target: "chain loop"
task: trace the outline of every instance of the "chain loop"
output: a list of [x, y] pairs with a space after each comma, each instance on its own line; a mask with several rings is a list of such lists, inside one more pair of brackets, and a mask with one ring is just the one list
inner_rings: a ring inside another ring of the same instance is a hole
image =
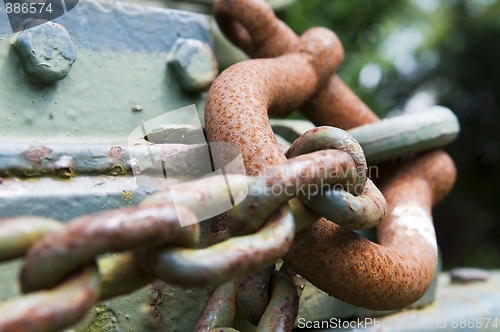
[[214, 290], [197, 324], [194, 329], [194, 332], [214, 331], [214, 329], [232, 326], [236, 311], [237, 304], [236, 299], [236, 288], [233, 280], [219, 286]]
[[[232, 235], [252, 233], [261, 227], [261, 221], [272, 211], [303, 192], [306, 196], [312, 187], [318, 192], [327, 186], [331, 186], [355, 181], [356, 175], [356, 166], [352, 158], [344, 152], [337, 150], [327, 150], [316, 152], [290, 159], [266, 171], [254, 181], [250, 181], [248, 194], [244, 201], [230, 211], [230, 220], [228, 227]], [[282, 195], [276, 195], [277, 191]]]
[[269, 282], [272, 274], [275, 269], [275, 264], [255, 273], [241, 277], [236, 281], [237, 289], [237, 297], [238, 309], [251, 324], [257, 326], [268, 306], [270, 299], [270, 286]]
[[[388, 214], [377, 230], [380, 245], [373, 243], [358, 235], [334, 224], [322, 218], [309, 229], [297, 235], [294, 244], [284, 259], [294, 270], [316, 286], [331, 295], [351, 304], [377, 310], [391, 310], [408, 306], [422, 296], [428, 288], [435, 274], [437, 263], [437, 252], [436, 239], [432, 222], [431, 207], [450, 190], [454, 182], [456, 173], [454, 165], [450, 157], [441, 151], [428, 152], [407, 162], [397, 170], [383, 183], [382, 190], [388, 204]], [[309, 252], [324, 252], [329, 254], [321, 255], [310, 255]], [[320, 275], [312, 271], [322, 270]]]
[[62, 225], [58, 222], [52, 219], [37, 217], [26, 216], [24, 217], [17, 217], [0, 220], [0, 262], [14, 259], [23, 256], [33, 244], [33, 243], [47, 235], [61, 229]]
[[[85, 265], [93, 262], [96, 256], [110, 252], [119, 252], [140, 247], [146, 247], [157, 246], [166, 242], [188, 246], [193, 246], [198, 242], [199, 230], [194, 214], [181, 206], [165, 205], [161, 207], [135, 208], [128, 208], [117, 211], [111, 211], [77, 218], [62, 230], [35, 243], [28, 253], [21, 271], [21, 283], [24, 293], [53, 287], [70, 273]], [[185, 227], [179, 227], [179, 215], [193, 220], [193, 225]]]
[[367, 180], [367, 166], [362, 148], [350, 134], [338, 128], [324, 126], [309, 130], [298, 138], [290, 147], [285, 155], [289, 158], [321, 149], [337, 149], [348, 153], [356, 163], [356, 176], [354, 181], [343, 188], [335, 187], [331, 190], [319, 191], [315, 193], [299, 194], [299, 196], [306, 205], [318, 213], [346, 228], [354, 230], [370, 229], [380, 224], [386, 215], [386, 203], [382, 194], [369, 178]]
[[294, 235], [294, 222], [293, 217], [287, 207], [282, 207], [272, 214], [265, 226], [255, 234], [231, 238], [225, 241], [203, 249], [174, 248], [153, 250], [138, 259], [144, 268], [151, 271], [165, 281], [186, 287], [197, 287], [213, 285], [217, 285], [221, 283], [263, 268], [275, 262], [287, 252], [292, 242]]
[[227, 0], [220, 0], [214, 2], [213, 12], [219, 26], [228, 39], [245, 52], [255, 58], [267, 58], [276, 57], [288, 53], [294, 49], [297, 37], [293, 31], [281, 21], [277, 19], [271, 7], [263, 1]]
[[[217, 0], [214, 4], [213, 12], [219, 26], [227, 38], [253, 58], [274, 58], [288, 53], [297, 48], [300, 43], [299, 37], [283, 22], [278, 19], [274, 14], [271, 7], [263, 1], [229, 0]], [[308, 102], [301, 106], [301, 111], [316, 125], [321, 126], [325, 125], [348, 129], [376, 121], [377, 117], [352, 91], [336, 74], [332, 73], [327, 81]], [[288, 113], [295, 109], [289, 108]], [[342, 59], [339, 59], [339, 65], [343, 58], [342, 52]]]
[[286, 275], [279, 271], [273, 271], [273, 274], [271, 278], [271, 290], [272, 292], [270, 302], [257, 327], [257, 331], [262, 332], [267, 331], [271, 332], [276, 331], [290, 331], [293, 327], [298, 314], [299, 304], [299, 298], [295, 286], [290, 278]]
[[304, 133], [296, 140], [292, 144], [285, 154], [286, 158], [292, 158], [302, 154], [305, 154], [320, 150], [331, 149], [335, 149], [346, 152], [354, 160], [356, 167], [356, 177], [351, 185], [343, 190], [355, 195], [361, 195], [365, 186], [367, 179], [367, 165], [363, 150], [359, 144], [350, 134], [339, 128], [329, 127], [324, 126], [312, 129]]

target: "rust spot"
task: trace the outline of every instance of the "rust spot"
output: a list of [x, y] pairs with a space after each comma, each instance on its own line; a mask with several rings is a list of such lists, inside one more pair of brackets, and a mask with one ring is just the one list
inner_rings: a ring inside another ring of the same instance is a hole
[[162, 303], [163, 301], [163, 295], [162, 286], [163, 282], [159, 281], [156, 281], [151, 284], [150, 288], [150, 292], [149, 292], [152, 306], [153, 305], [158, 305]]
[[164, 326], [164, 322], [162, 314], [160, 310], [154, 306], [150, 306], [147, 310], [146, 315], [146, 320], [147, 324], [153, 328], [161, 328]]
[[41, 147], [30, 147], [27, 151], [23, 152], [27, 159], [37, 164], [41, 164], [42, 160], [43, 159], [47, 157], [52, 151], [51, 149], [43, 146], [39, 146]]
[[122, 147], [118, 146], [113, 146], [109, 151], [109, 156], [113, 158], [120, 159], [123, 157], [124, 153], [124, 151]]
[[210, 225], [210, 231], [212, 234], [216, 234], [227, 231], [227, 227], [225, 217], [225, 215], [221, 215], [223, 216], [211, 218], [213, 219], [211, 220]]

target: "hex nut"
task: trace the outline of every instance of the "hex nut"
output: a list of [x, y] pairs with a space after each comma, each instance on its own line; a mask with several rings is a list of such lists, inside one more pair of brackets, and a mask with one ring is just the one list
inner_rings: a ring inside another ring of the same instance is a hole
[[21, 31], [15, 40], [14, 46], [20, 58], [27, 75], [35, 80], [47, 83], [52, 83], [64, 79], [70, 70], [77, 57], [77, 51], [69, 33], [64, 26], [53, 22], [46, 22], [46, 23]]
[[211, 48], [209, 45], [199, 40], [179, 38], [172, 47], [168, 55], [167, 62], [168, 67], [182, 89], [187, 92], [197, 92], [206, 90], [215, 79], [218, 73], [218, 64]]

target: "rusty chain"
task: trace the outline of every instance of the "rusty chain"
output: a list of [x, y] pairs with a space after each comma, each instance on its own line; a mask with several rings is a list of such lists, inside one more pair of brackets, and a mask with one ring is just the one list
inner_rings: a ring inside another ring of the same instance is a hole
[[[456, 175], [453, 163], [447, 155], [440, 151], [418, 157], [386, 180], [392, 183], [391, 187], [384, 185], [383, 192], [388, 202], [388, 214], [379, 230], [380, 245], [375, 244], [322, 218], [309, 229], [299, 235], [284, 260], [300, 274], [319, 288], [336, 297], [349, 303], [373, 309], [388, 310], [406, 306], [417, 300], [428, 288], [436, 270], [437, 248], [430, 210], [432, 205], [451, 189]], [[257, 60], [233, 66], [220, 75], [210, 90], [205, 111], [207, 131], [210, 140], [240, 143], [249, 172], [259, 172], [285, 159], [267, 123], [267, 113], [282, 114], [280, 106], [290, 111], [298, 105], [281, 101], [292, 96], [301, 97], [309, 91], [310, 86], [316, 87], [314, 96], [310, 94], [300, 106], [305, 115], [317, 125], [332, 125], [345, 129], [372, 123], [378, 120], [375, 114], [355, 96], [329, 67], [320, 76], [329, 76], [326, 83], [318, 88], [318, 80], [309, 80], [288, 69], [280, 69], [287, 61], [286, 54], [302, 47], [304, 36], [300, 39], [282, 22], [277, 19], [272, 11], [263, 1], [221, 0], [214, 5], [214, 14], [221, 29], [231, 41], [253, 57], [275, 57], [268, 60]], [[243, 106], [234, 96], [251, 94], [253, 99]], [[340, 50], [332, 53], [334, 67], [343, 59]], [[262, 288], [262, 279], [257, 279], [255, 288]], [[244, 123], [244, 130], [234, 123]], [[252, 79], [264, 75], [264, 80]], [[259, 149], [265, 143], [266, 151]], [[409, 249], [408, 243], [414, 244]]]
[[[168, 192], [159, 192], [146, 199], [139, 207], [104, 212], [77, 218], [64, 226], [55, 221], [33, 217], [22, 217], [0, 220], [0, 250], [3, 260], [10, 260], [26, 254], [21, 272], [21, 284], [23, 291], [32, 294], [0, 304], [0, 327], [11, 329], [53, 330], [72, 323], [83, 315], [96, 301], [130, 292], [158, 278], [183, 286], [203, 286], [219, 284], [272, 264], [285, 255], [292, 242], [295, 226], [293, 215], [278, 204], [273, 203], [266, 207], [267, 213], [256, 216], [264, 219], [258, 222], [265, 225], [254, 234], [236, 237], [203, 249], [194, 249], [199, 239], [199, 227], [197, 223], [180, 228], [179, 217], [195, 219], [189, 209], [169, 203]], [[346, 180], [341, 177], [331, 177], [330, 174], [346, 174], [353, 177], [356, 167], [354, 161], [347, 153], [337, 150], [321, 151], [291, 159], [258, 177], [231, 176], [231, 182], [254, 188], [251, 194], [266, 196], [272, 202], [284, 202], [298, 194], [300, 186], [316, 183], [323, 185], [341, 183]], [[211, 177], [186, 183], [183, 189], [186, 194], [186, 205], [193, 208], [200, 205], [200, 188], [206, 189], [205, 203], [212, 204], [217, 201], [217, 193], [210, 190], [215, 177]], [[99, 263], [99, 274], [95, 269], [95, 258], [107, 252], [125, 252], [120, 255], [104, 258]], [[13, 305], [20, 309], [16, 312], [29, 314], [9, 315]], [[35, 311], [42, 301], [54, 306], [45, 305], [42, 312]], [[68, 298], [62, 306], [56, 302], [63, 296]], [[277, 194], [272, 188], [280, 188]], [[168, 249], [162, 246], [169, 243]], [[50, 318], [54, 314], [58, 319]]]
[[[196, 326], [196, 331], [230, 331], [237, 308], [242, 310], [259, 331], [288, 331], [293, 327], [298, 311], [298, 296], [292, 275], [274, 270], [274, 264], [281, 258], [292, 269], [322, 290], [349, 303], [369, 308], [387, 310], [401, 308], [417, 300], [427, 289], [435, 273], [438, 253], [430, 208], [452, 188], [455, 177], [454, 163], [444, 152], [436, 151], [421, 154], [401, 164], [385, 166], [388, 171], [380, 183], [381, 192], [366, 175], [367, 167], [365, 156], [359, 144], [345, 131], [330, 127], [319, 127], [303, 134], [284, 154], [277, 142], [268, 119], [268, 113], [283, 114], [300, 107], [315, 124], [350, 129], [379, 120], [334, 73], [344, 57], [342, 46], [336, 35], [325, 29], [313, 28], [299, 38], [281, 21], [263, 1], [219, 0], [214, 5], [214, 15], [225, 34], [251, 56], [265, 59], [248, 60], [230, 67], [219, 76], [210, 89], [205, 110], [207, 135], [210, 142], [228, 142], [241, 148], [248, 176], [227, 174], [232, 190], [248, 190], [248, 197], [228, 213], [226, 220], [230, 236], [205, 248], [199, 248], [200, 232], [195, 212], [221, 201], [229, 188], [213, 186], [218, 179], [211, 177], [183, 183], [181, 204], [174, 204], [169, 191], [158, 192], [145, 199], [138, 207], [98, 213], [77, 218], [65, 225], [53, 220], [35, 217], [19, 217], [0, 220], [0, 262], [24, 257], [20, 281], [24, 296], [0, 303], [0, 331], [55, 331], [74, 324], [97, 302], [131, 292], [157, 279], [185, 287], [217, 286]], [[378, 226], [379, 244], [373, 243], [351, 231]], [[313, 194], [302, 189], [313, 184], [321, 191]], [[193, 221], [190, 226], [180, 227], [179, 218]], [[402, 154], [391, 150], [391, 157]]]

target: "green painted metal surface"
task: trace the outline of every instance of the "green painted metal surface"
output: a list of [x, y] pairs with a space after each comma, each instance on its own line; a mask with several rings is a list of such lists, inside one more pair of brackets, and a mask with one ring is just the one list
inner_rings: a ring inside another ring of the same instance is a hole
[[164, 331], [181, 332], [192, 331], [208, 300], [211, 289], [200, 289], [190, 290], [168, 285], [162, 282], [154, 282], [154, 283], [131, 294], [110, 301], [106, 301], [95, 307], [84, 320], [74, 327], [74, 331], [81, 332], [94, 332], [149, 331]]
[[67, 29], [76, 48], [77, 58], [66, 77], [56, 83], [45, 83], [36, 81], [26, 75], [22, 61], [13, 45], [19, 35], [6, 32], [10, 29], [4, 12], [0, 12], [0, 80], [2, 86], [0, 96], [0, 142], [37, 142], [66, 143], [75, 142], [98, 143], [124, 140], [132, 130], [143, 122], [160, 114], [191, 104], [197, 104], [199, 111], [203, 109], [203, 91], [185, 94], [167, 67], [167, 60], [170, 49], [179, 38], [194, 39], [213, 47], [209, 19], [206, 15], [188, 13], [171, 10], [127, 4], [115, 1], [88, 1], [81, 1], [79, 5], [55, 21]]
[[[153, 190], [139, 187], [131, 173], [133, 168], [127, 139], [133, 130], [145, 122], [168, 111], [195, 104], [203, 121], [204, 90], [217, 71], [209, 16], [143, 5], [160, 5], [162, 2], [142, 1], [133, 4], [120, 1], [101, 1], [85, 0], [53, 24], [12, 35], [4, 10], [0, 11], [0, 120], [0, 217], [30, 214], [66, 221], [84, 214], [138, 204]], [[203, 310], [209, 289], [189, 290], [156, 283], [132, 294], [100, 304], [73, 330], [78, 331], [190, 331]], [[189, 132], [178, 128], [170, 131], [169, 140], [155, 150], [162, 149], [172, 179], [184, 171], [182, 162], [197, 165], [197, 156], [204, 147], [189, 142]], [[20, 295], [17, 280], [20, 261], [0, 265], [0, 301]], [[64, 49], [67, 42], [75, 47], [76, 58], [70, 67], [57, 68], [64, 57], [50, 57], [59, 49]], [[142, 146], [133, 147], [135, 155], [149, 154], [145, 140]], [[186, 53], [172, 52], [173, 45], [182, 50], [184, 43], [189, 46]], [[189, 91], [180, 82], [183, 75], [188, 75]], [[197, 73], [206, 72], [200, 85], [196, 80]], [[168, 62], [177, 62], [175, 74]], [[38, 56], [32, 61], [28, 56], [32, 53]], [[181, 113], [177, 122], [184, 123]], [[175, 151], [185, 152], [173, 157]]]

